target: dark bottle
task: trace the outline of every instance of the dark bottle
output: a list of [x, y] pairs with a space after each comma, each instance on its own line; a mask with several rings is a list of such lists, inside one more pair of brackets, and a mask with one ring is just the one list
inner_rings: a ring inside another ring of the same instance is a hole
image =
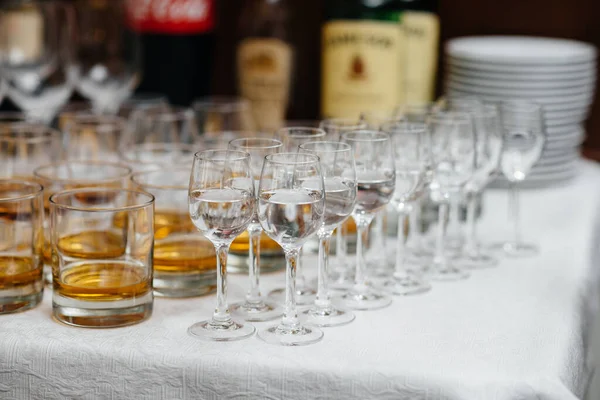
[[326, 3], [325, 20], [322, 33], [322, 69], [321, 114], [326, 117], [358, 117], [362, 111], [390, 111], [406, 103], [422, 103], [432, 100], [436, 73], [439, 35], [439, 25], [436, 0], [330, 0]]
[[215, 6], [214, 0], [126, 0], [129, 22], [132, 28], [142, 35], [143, 57], [143, 73], [142, 80], [138, 88], [139, 92], [164, 93], [172, 104], [188, 106], [194, 99], [209, 95], [214, 44]]

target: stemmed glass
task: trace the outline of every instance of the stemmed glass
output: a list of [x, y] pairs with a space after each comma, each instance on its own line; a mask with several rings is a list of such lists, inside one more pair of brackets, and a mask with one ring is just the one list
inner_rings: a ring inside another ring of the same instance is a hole
[[131, 29], [126, 21], [125, 0], [106, 1], [86, 0], [79, 0], [74, 3], [77, 17], [79, 40], [76, 47], [81, 76], [77, 85], [78, 91], [92, 102], [94, 112], [101, 114], [116, 114], [124, 100], [129, 97], [139, 83], [141, 76], [141, 37]]
[[21, 2], [2, 2], [0, 17], [0, 24], [3, 28], [0, 34], [0, 45], [3, 55], [0, 62], [3, 78], [8, 96], [26, 114], [29, 121], [49, 124], [62, 106], [67, 102], [72, 93], [78, 77], [73, 47], [74, 19], [71, 7], [58, 1], [35, 1]]
[[328, 259], [331, 237], [336, 226], [349, 217], [355, 205], [357, 193], [356, 184], [356, 174], [352, 147], [346, 143], [322, 141], [314, 141], [300, 145], [300, 152], [317, 155], [319, 157], [324, 181], [325, 195], [325, 208], [323, 224], [317, 232], [319, 241], [318, 276], [318, 290], [313, 307], [305, 312], [309, 324], [317, 326], [337, 326], [349, 323], [355, 319], [354, 313], [336, 308], [332, 304], [328, 290]]
[[431, 150], [433, 179], [430, 185], [433, 199], [439, 203], [438, 214], [438, 223], [434, 257], [432, 263], [431, 279], [438, 280], [452, 280], [465, 279], [470, 275], [449, 262], [445, 249], [445, 226], [448, 215], [449, 199], [460, 193], [464, 186], [472, 177], [475, 165], [475, 135], [471, 116], [467, 113], [447, 111], [437, 113], [429, 117], [428, 121], [431, 137]]
[[256, 199], [254, 195], [254, 182], [250, 166], [250, 154], [235, 150], [206, 150], [195, 154], [191, 174], [189, 190], [189, 212], [193, 223], [200, 232], [214, 244], [217, 256], [217, 304], [211, 320], [201, 321], [191, 326], [187, 331], [192, 335], [206, 340], [227, 341], [243, 339], [251, 336], [256, 331], [253, 326], [235, 321], [231, 318], [227, 302], [227, 259], [229, 247], [236, 236], [245, 231], [252, 220], [256, 207]]
[[383, 130], [390, 133], [393, 141], [395, 168], [395, 188], [391, 203], [398, 213], [398, 219], [396, 253], [395, 267], [392, 279], [383, 284], [383, 289], [387, 290], [396, 295], [409, 295], [422, 293], [430, 290], [431, 286], [416, 272], [407, 270], [405, 261], [406, 257], [405, 248], [406, 237], [405, 230], [405, 222], [411, 210], [413, 201], [420, 195], [425, 183], [425, 176], [430, 142], [426, 124], [401, 122], [403, 123], [384, 125]]
[[503, 145], [503, 140], [497, 107], [492, 105], [483, 106], [471, 113], [476, 137], [476, 157], [474, 174], [465, 187], [464, 191], [467, 198], [466, 231], [465, 243], [462, 253], [457, 262], [469, 268], [484, 268], [496, 265], [498, 260], [478, 244], [476, 232], [476, 200], [478, 196], [498, 172]]
[[[335, 261], [333, 265], [332, 281], [329, 286], [333, 289], [346, 290], [350, 288], [354, 285], [354, 270], [348, 261], [348, 239], [349, 231], [348, 223], [353, 223], [353, 219], [348, 219], [344, 222], [337, 225], [335, 232], [336, 236]], [[367, 122], [363, 119], [332, 118], [321, 121], [319, 127], [325, 131], [331, 140], [341, 140], [343, 134], [348, 132], [367, 129]]]
[[325, 195], [323, 177], [318, 156], [312, 154], [296, 153], [278, 153], [266, 156], [261, 175], [258, 194], [258, 217], [264, 231], [283, 248], [286, 258], [286, 273], [285, 304], [281, 324], [259, 331], [259, 337], [267, 343], [291, 346], [304, 345], [319, 341], [324, 334], [317, 328], [304, 326], [299, 322], [296, 304], [297, 291], [296, 286], [296, 270], [300, 247], [322, 227], [325, 204]]
[[504, 149], [501, 159], [501, 171], [510, 183], [510, 190], [509, 217], [513, 224], [514, 234], [514, 240], [507, 242], [502, 245], [504, 252], [508, 255], [514, 257], [523, 257], [535, 255], [539, 250], [536, 245], [522, 242], [519, 221], [519, 204], [517, 184], [525, 179], [533, 166], [540, 156], [545, 140], [542, 118], [542, 109], [538, 104], [522, 101], [513, 101], [500, 104], [500, 109], [502, 125], [502, 132], [504, 139]]
[[377, 212], [389, 203], [394, 192], [395, 184], [395, 172], [391, 139], [387, 133], [377, 131], [361, 130], [343, 134], [342, 141], [352, 146], [356, 165], [357, 185], [357, 200], [352, 214], [357, 226], [357, 239], [355, 285], [340, 298], [341, 305], [351, 309], [364, 310], [376, 309], [386, 307], [391, 303], [391, 299], [388, 295], [371, 288], [368, 282], [366, 271], [365, 247], [368, 242], [369, 225]]
[[[256, 213], [248, 226], [249, 246], [249, 269], [250, 287], [248, 291], [244, 302], [236, 303], [231, 306], [232, 315], [243, 318], [248, 321], [266, 321], [279, 317], [282, 313], [282, 309], [272, 302], [265, 301], [262, 296], [259, 283], [260, 273], [260, 242], [262, 229], [258, 220], [258, 216]], [[249, 138], [241, 138], [232, 140], [229, 144], [229, 148], [236, 150], [247, 152], [250, 156], [250, 165], [252, 176], [255, 182], [256, 195], [258, 195], [258, 185], [260, 178], [264, 159], [267, 155], [276, 153], [281, 150], [283, 145], [281, 141], [275, 139], [253, 137]]]
[[[293, 153], [299, 151], [300, 145], [309, 141], [323, 140], [327, 133], [323, 130], [318, 128], [302, 127], [286, 127], [278, 130], [276, 136], [280, 138], [283, 143], [285, 151]], [[297, 303], [301, 305], [306, 305], [310, 304], [314, 301], [316, 294], [316, 290], [308, 285], [304, 274], [302, 250], [301, 248], [297, 262], [296, 279]], [[285, 288], [281, 288], [270, 291], [269, 296], [276, 299], [282, 296], [285, 292]]]

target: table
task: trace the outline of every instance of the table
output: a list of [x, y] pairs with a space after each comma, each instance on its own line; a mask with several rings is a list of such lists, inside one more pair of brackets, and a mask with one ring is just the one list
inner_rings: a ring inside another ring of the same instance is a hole
[[[211, 314], [215, 296], [187, 300], [155, 299], [155, 311], [150, 321], [131, 327], [102, 330], [77, 329], [59, 324], [50, 319], [51, 297], [47, 291], [42, 306], [22, 314], [0, 316], [0, 399], [181, 399], [335, 399], [571, 399], [582, 398], [593, 366], [589, 353], [589, 334], [599, 302], [600, 218], [600, 166], [582, 161], [579, 179], [563, 187], [522, 192], [522, 223], [524, 236], [541, 244], [541, 254], [536, 258], [505, 260], [497, 268], [474, 272], [468, 281], [436, 284], [427, 295], [395, 299], [391, 307], [379, 311], [357, 312], [357, 320], [348, 326], [326, 329], [324, 339], [318, 344], [293, 349], [264, 344], [257, 338], [231, 343], [208, 343], [187, 336], [187, 326]], [[493, 190], [485, 195], [485, 209], [480, 232], [487, 241], [509, 236], [506, 220], [507, 194], [501, 190]], [[247, 278], [230, 275], [230, 300], [242, 300]], [[265, 290], [283, 285], [283, 273], [277, 273], [263, 278]], [[269, 323], [256, 323], [259, 330]]]

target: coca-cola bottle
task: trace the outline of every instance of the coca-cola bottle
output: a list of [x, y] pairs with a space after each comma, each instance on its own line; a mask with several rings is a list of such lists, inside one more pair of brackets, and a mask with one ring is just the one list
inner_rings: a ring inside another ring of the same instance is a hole
[[209, 94], [212, 65], [212, 55], [214, 43], [215, 7], [215, 0], [126, 0], [128, 19], [131, 28], [142, 35], [143, 53], [143, 79], [137, 91], [164, 93], [172, 104], [187, 106], [195, 99]]

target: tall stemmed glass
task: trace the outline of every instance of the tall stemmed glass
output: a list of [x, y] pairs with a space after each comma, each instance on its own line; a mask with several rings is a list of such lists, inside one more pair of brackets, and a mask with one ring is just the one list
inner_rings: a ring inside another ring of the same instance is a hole
[[439, 203], [438, 214], [438, 223], [434, 257], [432, 263], [430, 278], [434, 280], [453, 280], [466, 279], [469, 274], [451, 263], [448, 258], [445, 251], [445, 227], [448, 214], [450, 196], [455, 196], [462, 190], [464, 186], [472, 177], [475, 165], [475, 135], [470, 114], [466, 113], [448, 111], [437, 113], [429, 117], [428, 121], [431, 137], [431, 148], [433, 179], [430, 185], [433, 199]]
[[[261, 293], [259, 284], [260, 274], [260, 242], [262, 229], [258, 219], [257, 212], [248, 226], [249, 246], [249, 270], [250, 286], [244, 302], [236, 303], [231, 306], [232, 314], [250, 321], [266, 321], [279, 317], [282, 313], [282, 309], [276, 303], [265, 301]], [[242, 138], [232, 140], [229, 144], [229, 148], [236, 150], [247, 152], [250, 156], [250, 165], [252, 176], [255, 182], [255, 195], [258, 196], [258, 185], [260, 178], [264, 159], [267, 155], [277, 153], [281, 150], [283, 145], [281, 141], [274, 139], [254, 137]]]
[[191, 174], [189, 190], [189, 212], [193, 223], [200, 232], [214, 244], [217, 256], [217, 304], [211, 320], [201, 321], [191, 326], [187, 331], [192, 335], [206, 340], [229, 341], [247, 338], [255, 332], [255, 327], [235, 321], [231, 318], [227, 302], [227, 258], [230, 244], [236, 237], [247, 229], [255, 213], [256, 201], [254, 194], [254, 183], [250, 166], [250, 154], [235, 150], [206, 150], [195, 154]]
[[29, 122], [39, 122], [49, 125], [62, 106], [67, 102], [73, 91], [78, 75], [73, 47], [74, 35], [74, 21], [72, 9], [69, 5], [59, 1], [6, 1], [0, 7], [0, 45], [3, 55], [0, 61], [3, 81], [9, 97], [26, 115]]
[[410, 212], [415, 199], [419, 197], [424, 186], [430, 141], [426, 124], [401, 122], [384, 126], [383, 130], [390, 133], [393, 141], [396, 180], [394, 193], [391, 202], [398, 213], [398, 219], [396, 253], [395, 267], [392, 279], [386, 282], [383, 288], [396, 295], [409, 295], [422, 293], [430, 290], [431, 286], [420, 275], [420, 271], [409, 271], [406, 267], [406, 261], [405, 244], [406, 240], [405, 227], [405, 222]]
[[104, 114], [116, 114], [124, 100], [129, 97], [139, 83], [141, 76], [141, 37], [130, 28], [137, 22], [130, 18], [128, 24], [124, 0], [101, 1], [91, 0], [76, 0], [75, 5], [79, 34], [79, 41], [76, 47], [77, 51], [77, 56], [81, 71], [81, 77], [78, 82], [77, 88], [80, 93], [91, 101], [95, 113]]
[[318, 289], [314, 305], [305, 312], [309, 323], [316, 326], [337, 326], [347, 324], [354, 320], [354, 314], [348, 311], [341, 310], [333, 306], [328, 290], [328, 260], [331, 237], [336, 226], [349, 217], [354, 208], [357, 194], [356, 183], [356, 174], [352, 147], [346, 143], [322, 141], [314, 141], [300, 145], [300, 152], [317, 155], [320, 159], [324, 182], [325, 194], [325, 208], [323, 224], [317, 232], [319, 240], [318, 277]]
[[525, 180], [532, 167], [539, 158], [545, 141], [544, 129], [542, 121], [542, 108], [537, 104], [521, 101], [503, 102], [500, 107], [502, 126], [502, 131], [504, 139], [504, 149], [501, 159], [501, 166], [502, 172], [510, 184], [509, 218], [513, 224], [514, 234], [514, 240], [506, 242], [502, 246], [505, 253], [513, 257], [523, 257], [535, 255], [539, 250], [535, 244], [526, 243], [522, 241], [519, 222], [519, 204], [517, 184]]
[[364, 130], [345, 133], [342, 137], [342, 141], [351, 145], [353, 149], [356, 166], [357, 184], [357, 200], [352, 214], [357, 226], [357, 241], [355, 283], [353, 288], [343, 295], [340, 300], [342, 305], [350, 309], [365, 310], [382, 308], [388, 306], [391, 302], [391, 297], [372, 288], [368, 283], [365, 257], [365, 247], [368, 242], [369, 225], [377, 212], [389, 203], [394, 192], [395, 184], [395, 171], [391, 138], [386, 132]]
[[[348, 223], [353, 223], [353, 219], [348, 219], [344, 222], [339, 224], [336, 228], [336, 240], [335, 257], [333, 265], [332, 281], [329, 286], [333, 289], [345, 290], [351, 288], [354, 284], [354, 269], [349, 262], [348, 255], [348, 239], [349, 231]], [[325, 131], [331, 140], [341, 140], [343, 133], [359, 130], [367, 129], [367, 121], [360, 119], [332, 118], [321, 121], [319, 127]]]
[[[284, 146], [284, 150], [291, 153], [299, 151], [300, 145], [309, 141], [319, 140], [323, 140], [326, 134], [324, 130], [318, 128], [302, 127], [288, 127], [279, 129], [276, 134], [282, 141]], [[301, 305], [306, 305], [310, 304], [314, 301], [316, 294], [316, 290], [308, 285], [303, 271], [302, 254], [301, 248], [297, 264], [296, 279], [297, 303]], [[270, 291], [269, 296], [276, 299], [284, 295], [285, 288], [281, 288]]]
[[465, 187], [464, 191], [467, 198], [466, 232], [465, 243], [461, 256], [457, 262], [469, 268], [484, 268], [496, 265], [499, 260], [478, 244], [476, 232], [476, 201], [478, 196], [498, 172], [503, 146], [503, 140], [497, 107], [492, 105], [483, 106], [471, 113], [476, 136], [476, 157], [474, 174]]
[[284, 249], [286, 260], [286, 284], [284, 313], [280, 324], [259, 332], [259, 337], [268, 343], [291, 346], [304, 345], [319, 341], [324, 334], [319, 329], [302, 325], [299, 320], [296, 304], [296, 270], [300, 247], [322, 227], [325, 204], [325, 195], [323, 177], [318, 156], [312, 154], [296, 153], [279, 153], [266, 156], [260, 179], [258, 196], [259, 200], [258, 213], [260, 223], [264, 231]]

